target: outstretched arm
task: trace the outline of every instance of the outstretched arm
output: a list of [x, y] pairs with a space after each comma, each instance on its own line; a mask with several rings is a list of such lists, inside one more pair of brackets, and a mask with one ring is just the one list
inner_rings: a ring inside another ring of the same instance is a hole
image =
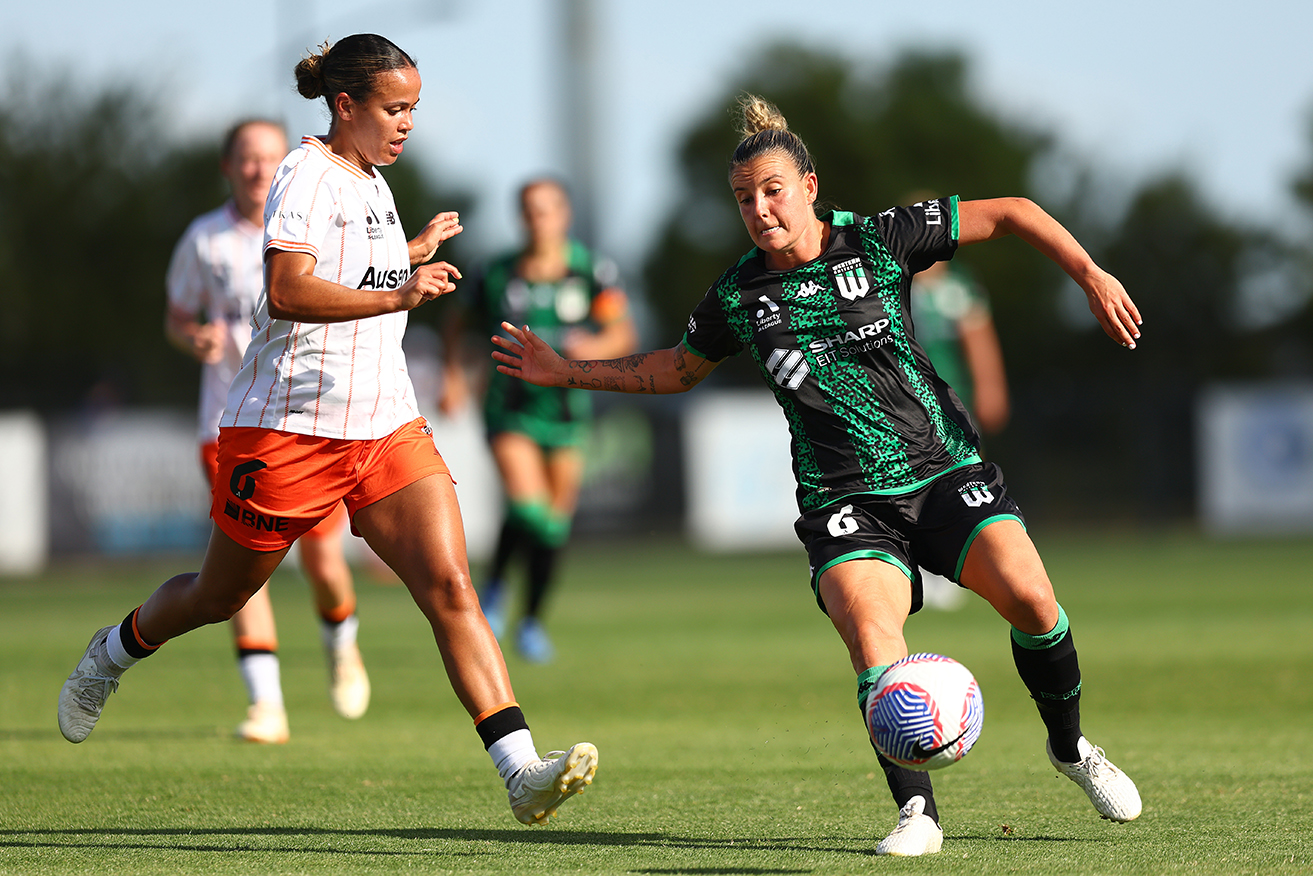
[[503, 322], [502, 327], [510, 337], [495, 336], [491, 339], [499, 349], [492, 352], [499, 372], [523, 379], [536, 385], [635, 393], [662, 394], [684, 392], [701, 382], [714, 368], [716, 363], [689, 352], [681, 342], [672, 348], [605, 360], [564, 359], [527, 327], [519, 328]]
[[1125, 347], [1134, 349], [1142, 320], [1138, 310], [1119, 280], [1097, 266], [1085, 250], [1065, 228], [1037, 205], [1025, 198], [1000, 198], [959, 202], [959, 244], [964, 245], [1014, 234], [1033, 246], [1060, 266], [1086, 293], [1091, 311], [1107, 335]]

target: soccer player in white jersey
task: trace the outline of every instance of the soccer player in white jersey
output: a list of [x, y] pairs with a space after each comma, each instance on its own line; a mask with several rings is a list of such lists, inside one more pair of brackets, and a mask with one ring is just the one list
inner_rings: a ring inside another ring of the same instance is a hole
[[431, 627], [448, 676], [508, 791], [512, 812], [521, 823], [544, 824], [564, 801], [593, 781], [597, 748], [586, 741], [541, 759], [514, 695], [501, 651], [482, 613], [470, 577], [461, 518], [451, 477], [416, 406], [401, 346], [408, 310], [453, 290], [460, 273], [447, 261], [430, 262], [440, 244], [462, 230], [456, 213], [439, 213], [410, 241], [401, 228], [390, 191], [377, 168], [395, 163], [412, 131], [422, 83], [413, 59], [384, 37], [362, 33], [325, 46], [296, 65], [297, 90], [308, 99], [324, 98], [332, 116], [327, 136], [306, 138], [279, 166], [265, 208], [265, 282], [241, 371], [233, 381], [221, 423], [212, 514], [215, 525], [201, 570], [171, 577], [121, 622], [98, 630], [59, 694], [60, 732], [73, 743], [86, 739], [124, 672], [170, 639], [206, 624], [227, 620], [260, 588], [295, 540], [345, 502], [354, 528], [405, 583]]
[[[233, 196], [220, 207], [193, 220], [175, 248], [166, 279], [168, 302], [165, 330], [170, 342], [202, 363], [199, 421], [200, 456], [207, 479], [213, 489], [216, 475], [219, 424], [231, 382], [239, 368], [251, 335], [251, 321], [263, 284], [263, 210], [275, 169], [288, 151], [283, 127], [267, 119], [248, 119], [233, 126], [224, 139], [220, 168]], [[340, 502], [331, 515], [298, 540], [302, 570], [312, 587], [329, 669], [329, 696], [336, 711], [347, 719], [361, 717], [369, 706], [370, 686], [355, 638], [358, 625], [353, 579], [343, 551], [342, 536], [348, 514]], [[246, 716], [237, 728], [237, 736], [252, 742], [283, 743], [290, 737], [280, 678], [277, 631], [267, 586], [259, 589], [231, 620], [240, 671], [250, 699]]]

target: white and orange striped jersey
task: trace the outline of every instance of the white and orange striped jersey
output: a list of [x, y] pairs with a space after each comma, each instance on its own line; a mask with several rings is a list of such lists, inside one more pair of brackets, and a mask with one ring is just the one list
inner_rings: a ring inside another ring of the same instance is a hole
[[166, 277], [167, 303], [171, 312], [190, 320], [203, 317], [204, 322], [226, 324], [228, 336], [220, 362], [202, 365], [198, 432], [199, 442], [204, 443], [216, 440], [231, 381], [238, 372], [251, 335], [251, 319], [263, 286], [262, 257], [263, 229], [249, 221], [238, 212], [233, 202], [229, 202], [198, 217], [190, 224], [174, 249]]
[[[327, 438], [355, 440], [381, 438], [419, 416], [401, 345], [408, 318], [405, 311], [340, 323], [318, 324], [270, 319], [266, 293], [262, 291], [255, 311], [252, 336], [239, 373], [232, 383], [221, 425], [257, 427]], [[316, 259], [315, 276], [343, 286], [362, 289], [391, 289], [403, 285], [410, 275], [408, 244], [389, 188], [379, 173], [369, 174], [331, 152], [319, 138], [306, 136], [277, 169], [265, 208], [264, 253], [277, 250], [310, 254]]]

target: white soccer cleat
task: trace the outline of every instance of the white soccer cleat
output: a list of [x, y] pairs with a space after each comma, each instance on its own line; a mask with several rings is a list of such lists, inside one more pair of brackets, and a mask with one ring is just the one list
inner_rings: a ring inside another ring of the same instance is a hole
[[117, 690], [120, 678], [125, 670], [110, 661], [105, 644], [109, 633], [115, 629], [115, 625], [100, 629], [92, 637], [83, 656], [62, 687], [58, 702], [58, 721], [61, 732], [68, 741], [75, 743], [83, 742], [94, 728], [110, 694]]
[[937, 853], [942, 849], [943, 829], [931, 818], [923, 814], [926, 801], [922, 795], [915, 795], [899, 811], [899, 820], [893, 831], [878, 844], [875, 851], [876, 855], [906, 856], [910, 857]]
[[257, 702], [248, 707], [246, 718], [236, 729], [236, 736], [246, 741], [265, 744], [282, 744], [287, 742], [290, 735], [287, 715], [284, 706], [268, 702]]
[[1068, 763], [1058, 760], [1054, 755], [1050, 744], [1046, 740], [1046, 751], [1051, 762], [1058, 771], [1079, 785], [1086, 793], [1101, 817], [1116, 822], [1129, 822], [1141, 815], [1142, 805], [1138, 791], [1133, 781], [1107, 759], [1101, 748], [1094, 746], [1083, 735], [1078, 741], [1077, 745], [1081, 760], [1075, 763]]
[[567, 752], [551, 752], [544, 758], [523, 767], [511, 777], [508, 783], [508, 797], [514, 816], [523, 824], [546, 824], [563, 802], [571, 796], [582, 793], [585, 787], [592, 783], [597, 768], [598, 752], [594, 744], [583, 742], [575, 745]]
[[354, 642], [342, 647], [331, 650], [328, 654], [330, 677], [330, 697], [334, 710], [344, 718], [359, 719], [366, 711], [370, 702], [371, 688], [368, 676], [365, 670], [358, 646]]

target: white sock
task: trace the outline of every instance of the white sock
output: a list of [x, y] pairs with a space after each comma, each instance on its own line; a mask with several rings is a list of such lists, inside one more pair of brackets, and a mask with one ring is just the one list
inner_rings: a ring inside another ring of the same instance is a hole
[[238, 661], [240, 673], [247, 690], [250, 703], [265, 702], [282, 707], [284, 703], [280, 677], [280, 664], [277, 655], [273, 653], [255, 653], [240, 657]]
[[321, 640], [326, 651], [332, 652], [356, 642], [359, 623], [357, 615], [353, 613], [339, 623], [332, 623], [320, 617]]
[[524, 766], [539, 759], [530, 731], [527, 728], [511, 732], [489, 746], [488, 752], [503, 782], [509, 785], [509, 779]]
[[132, 655], [126, 650], [121, 637], [121, 625], [111, 630], [107, 637], [105, 645], [106, 655], [118, 668], [125, 670], [136, 664], [141, 659]]

